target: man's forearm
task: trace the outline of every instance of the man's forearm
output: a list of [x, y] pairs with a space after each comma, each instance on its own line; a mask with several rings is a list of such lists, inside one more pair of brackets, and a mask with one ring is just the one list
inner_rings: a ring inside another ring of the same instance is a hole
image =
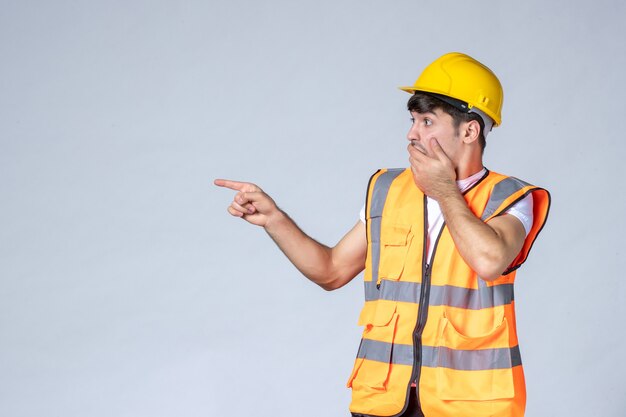
[[468, 207], [466, 202], [458, 190], [454, 190], [441, 197], [439, 203], [446, 223], [457, 248], [462, 257], [475, 272], [483, 279], [490, 280], [499, 277], [515, 256], [514, 249], [506, 239], [499, 235], [498, 231], [475, 216]]
[[284, 212], [280, 210], [275, 217], [265, 226], [265, 230], [274, 241], [280, 249], [301, 273], [315, 283], [325, 288], [328, 285], [335, 279], [332, 262], [332, 249], [318, 242], [305, 234], [289, 216]]

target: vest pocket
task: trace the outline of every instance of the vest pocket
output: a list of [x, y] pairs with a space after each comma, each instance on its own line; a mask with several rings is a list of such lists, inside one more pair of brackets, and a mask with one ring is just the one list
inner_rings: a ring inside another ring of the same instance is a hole
[[475, 337], [470, 337], [459, 332], [445, 316], [440, 321], [438, 343], [436, 351], [437, 396], [442, 400], [486, 400], [509, 399], [514, 397], [514, 389], [511, 350], [509, 346], [509, 332], [507, 319], [503, 317], [502, 322], [494, 329], [490, 333]]
[[378, 303], [373, 314], [367, 305], [367, 314], [362, 313], [359, 321], [365, 328], [353, 370], [347, 383], [348, 387], [358, 390], [375, 391], [386, 391], [391, 367], [392, 352], [398, 317], [395, 303]]
[[383, 233], [381, 236], [381, 248], [379, 270], [379, 277], [391, 280], [399, 280], [403, 272], [407, 256], [413, 237], [410, 224], [386, 224], [383, 218]]

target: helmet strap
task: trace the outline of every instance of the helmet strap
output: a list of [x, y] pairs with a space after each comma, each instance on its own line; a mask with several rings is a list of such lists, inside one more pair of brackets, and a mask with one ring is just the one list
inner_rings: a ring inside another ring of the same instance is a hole
[[483, 135], [486, 139], [488, 133], [492, 130], [494, 122], [488, 115], [479, 109], [475, 107], [470, 107], [466, 102], [444, 95], [435, 93], [427, 92], [423, 92], [430, 95], [431, 95], [465, 113], [474, 113], [478, 115], [483, 119], [484, 125]]

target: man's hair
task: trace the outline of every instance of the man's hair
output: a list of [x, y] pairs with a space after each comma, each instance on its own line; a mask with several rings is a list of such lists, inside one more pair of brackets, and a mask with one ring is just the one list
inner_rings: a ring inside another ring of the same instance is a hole
[[480, 130], [478, 140], [480, 146], [483, 153], [486, 146], [486, 140], [483, 132], [485, 127], [483, 119], [477, 113], [466, 113], [447, 103], [429, 94], [423, 93], [418, 91], [410, 98], [407, 104], [408, 110], [420, 113], [432, 112], [438, 108], [452, 117], [454, 126], [457, 130], [457, 134], [461, 123], [476, 120], [480, 126]]

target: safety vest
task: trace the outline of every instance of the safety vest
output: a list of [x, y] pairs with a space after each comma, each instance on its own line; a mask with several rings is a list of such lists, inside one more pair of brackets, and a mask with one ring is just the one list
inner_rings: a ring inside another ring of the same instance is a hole
[[521, 251], [508, 269], [498, 278], [490, 282], [482, 280], [466, 263], [457, 250], [445, 224], [434, 243], [432, 261], [428, 264], [426, 258], [427, 218], [426, 197], [415, 184], [410, 169], [379, 170], [372, 176], [368, 188], [366, 208], [367, 254], [364, 277], [365, 291], [365, 304], [358, 321], [364, 329], [355, 364], [347, 385], [353, 389], [350, 410], [354, 415], [393, 416], [401, 414], [406, 408], [412, 383], [417, 382], [418, 403], [426, 417], [500, 417], [523, 417], [526, 398], [524, 378], [516, 331], [513, 290], [516, 269], [526, 260], [532, 245], [546, 220], [550, 203], [549, 192], [518, 179], [487, 171], [484, 177], [463, 194], [471, 211], [485, 222], [501, 214], [532, 192], [534, 221]]

